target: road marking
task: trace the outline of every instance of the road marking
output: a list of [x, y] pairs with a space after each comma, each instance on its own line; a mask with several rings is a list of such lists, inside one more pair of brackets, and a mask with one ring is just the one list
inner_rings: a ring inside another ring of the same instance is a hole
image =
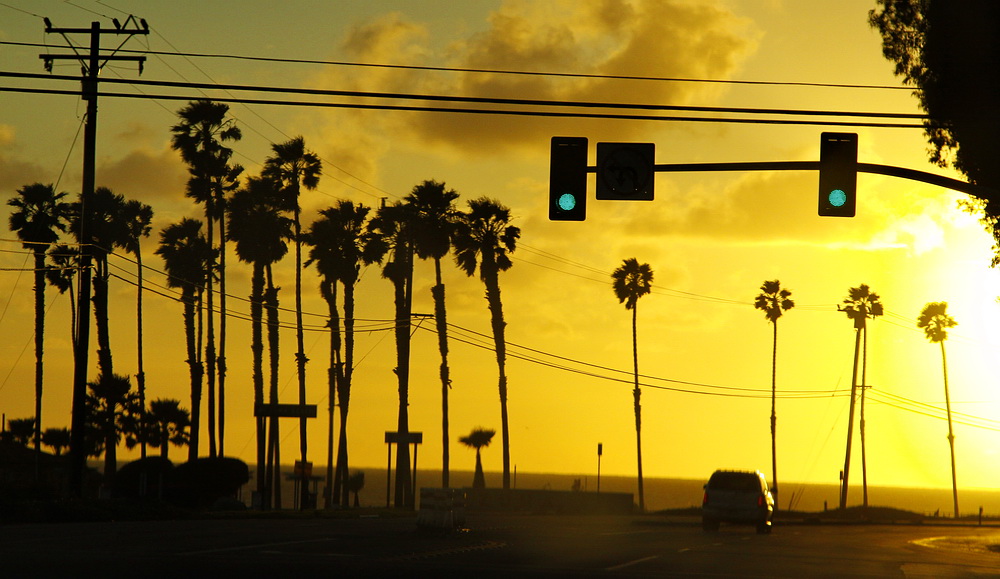
[[605, 568], [605, 571], [615, 571], [631, 566], [658, 558], [658, 556], [650, 556], [631, 561], [621, 564]]

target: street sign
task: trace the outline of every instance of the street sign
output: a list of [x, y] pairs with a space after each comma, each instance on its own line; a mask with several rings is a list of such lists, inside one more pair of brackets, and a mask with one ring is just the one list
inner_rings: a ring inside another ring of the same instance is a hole
[[655, 143], [597, 143], [597, 181], [596, 198], [600, 200], [654, 200], [654, 170]]
[[418, 444], [422, 444], [422, 432], [393, 432], [385, 431], [385, 442], [395, 444], [408, 444], [413, 443]]
[[315, 418], [317, 415], [317, 405], [279, 404], [259, 404], [255, 406], [255, 416], [260, 417], [281, 417], [304, 418]]

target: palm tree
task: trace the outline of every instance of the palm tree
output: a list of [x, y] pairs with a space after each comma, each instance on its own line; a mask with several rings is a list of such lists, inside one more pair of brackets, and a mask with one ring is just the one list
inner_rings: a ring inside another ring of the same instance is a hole
[[[150, 236], [151, 228], [151, 222], [153, 215], [153, 208], [136, 200], [130, 200], [125, 202], [124, 211], [124, 217], [126, 224], [127, 235], [124, 250], [136, 256], [137, 273], [136, 312], [137, 334], [137, 383], [140, 413], [145, 413], [145, 380], [143, 350], [143, 308], [142, 304], [143, 290], [143, 273], [141, 247], [141, 238]], [[140, 446], [140, 458], [146, 458], [146, 443], [143, 439]]]
[[104, 440], [105, 464], [104, 469], [105, 481], [109, 482], [116, 472], [117, 464], [117, 445], [123, 435], [137, 430], [140, 411], [138, 407], [138, 393], [132, 391], [128, 376], [101, 373], [97, 380], [88, 383], [90, 404], [93, 411], [87, 414]]
[[439, 350], [441, 358], [440, 373], [442, 396], [442, 487], [449, 488], [449, 448], [450, 442], [449, 427], [448, 394], [451, 384], [448, 362], [448, 348], [445, 300], [445, 287], [442, 280], [441, 259], [447, 255], [451, 248], [451, 241], [458, 215], [454, 202], [460, 196], [453, 190], [445, 190], [445, 183], [428, 180], [418, 185], [404, 198], [404, 202], [412, 207], [415, 214], [413, 239], [415, 252], [420, 259], [433, 259], [435, 268], [435, 284], [431, 289], [433, 299]]
[[69, 292], [71, 313], [70, 317], [71, 323], [70, 330], [71, 340], [75, 349], [76, 343], [76, 294], [71, 290], [73, 286], [73, 280], [80, 266], [80, 253], [79, 248], [69, 246], [65, 244], [58, 244], [51, 248], [48, 255], [52, 265], [46, 269], [46, 278], [49, 284], [56, 288], [62, 294]]
[[[382, 276], [394, 283], [395, 335], [397, 365], [394, 371], [397, 377], [399, 404], [397, 423], [397, 433], [408, 433], [410, 336], [412, 305], [412, 276], [413, 272], [412, 211], [408, 206], [398, 203], [382, 207], [368, 225], [369, 240], [366, 250], [372, 263], [381, 261], [387, 253], [391, 254], [383, 267]], [[397, 444], [396, 477], [394, 504], [398, 509], [414, 505], [414, 499], [409, 469], [409, 444]]]
[[199, 439], [200, 407], [204, 369], [195, 335], [201, 335], [200, 322], [196, 329], [196, 313], [199, 321], [205, 282], [214, 254], [209, 242], [201, 233], [201, 221], [186, 218], [162, 230], [160, 245], [155, 253], [163, 258], [168, 276], [168, 286], [181, 289], [181, 301], [184, 307], [184, 319], [187, 355], [191, 384], [191, 428], [189, 452], [189, 460], [197, 459]]
[[510, 209], [492, 199], [482, 197], [468, 201], [469, 211], [460, 216], [453, 239], [456, 263], [469, 277], [474, 274], [478, 265], [480, 277], [486, 288], [486, 297], [490, 314], [499, 374], [498, 381], [501, 408], [503, 471], [503, 489], [510, 489], [510, 465], [509, 432], [507, 406], [507, 391], [505, 331], [506, 323], [503, 316], [498, 273], [508, 270], [513, 265], [509, 254], [515, 250], [517, 240], [520, 236], [520, 228], [511, 225]]
[[777, 337], [777, 322], [784, 312], [794, 307], [794, 301], [790, 299], [791, 291], [780, 287], [780, 280], [764, 281], [760, 289], [761, 293], [755, 298], [754, 307], [765, 312], [766, 319], [773, 325], [772, 370], [772, 387], [770, 427], [772, 442], [772, 493], [777, 495], [776, 440], [776, 359]]
[[364, 488], [365, 482], [365, 475], [364, 471], [356, 471], [350, 475], [348, 479], [347, 486], [348, 491], [354, 494], [354, 507], [360, 507], [359, 496], [360, 491]]
[[[265, 297], [265, 275], [269, 267], [281, 259], [287, 252], [286, 239], [291, 238], [291, 221], [280, 213], [280, 200], [270, 181], [250, 178], [244, 187], [234, 193], [227, 206], [229, 240], [234, 241], [236, 253], [240, 260], [252, 264], [251, 291], [251, 349], [253, 360], [252, 376], [255, 408], [264, 403], [263, 346], [262, 328]], [[257, 451], [257, 488], [265, 497], [268, 480], [265, 476], [266, 450], [265, 418], [257, 416], [256, 421]], [[277, 377], [276, 370], [272, 370], [272, 374]]]
[[[305, 239], [312, 247], [307, 266], [314, 261], [322, 278], [321, 293], [327, 302], [330, 315], [331, 345], [329, 376], [330, 417], [328, 435], [328, 467], [325, 500], [328, 508], [338, 499], [345, 508], [349, 503], [347, 425], [353, 367], [354, 339], [354, 290], [359, 278], [361, 264], [365, 261], [366, 240], [365, 227], [370, 208], [341, 199], [336, 206], [319, 211], [322, 217], [313, 223]], [[340, 320], [336, 303], [336, 285], [339, 281], [344, 286], [344, 341], [346, 346], [345, 361], [341, 362]], [[335, 396], [340, 408], [340, 434], [336, 463], [336, 476], [333, 472], [333, 410]]]
[[[303, 137], [299, 136], [281, 144], [272, 144], [273, 155], [265, 160], [262, 177], [271, 180], [284, 198], [287, 210], [291, 210], [293, 214], [296, 261], [295, 265], [296, 279], [296, 319], [297, 347], [296, 360], [299, 388], [299, 405], [306, 405], [306, 362], [302, 316], [301, 272], [302, 267], [301, 244], [302, 244], [300, 214], [301, 210], [299, 199], [302, 187], [312, 190], [318, 186], [321, 169], [321, 162], [315, 154], [306, 151]], [[307, 459], [307, 437], [306, 420], [303, 416], [300, 420], [300, 440], [301, 459], [304, 464]], [[308, 490], [304, 480], [301, 487], [304, 498]]]
[[953, 431], [950, 405], [945, 348], [944, 342], [947, 338], [947, 329], [956, 326], [957, 322], [946, 313], [947, 307], [947, 302], [932, 302], [925, 306], [917, 320], [917, 327], [923, 329], [927, 338], [931, 342], [940, 344], [944, 382], [944, 389], [948, 422], [948, 440], [950, 445], [954, 508], [955, 518], [959, 517], [956, 468]]
[[495, 430], [491, 429], [484, 429], [480, 427], [472, 430], [470, 434], [459, 438], [459, 442], [467, 446], [476, 450], [476, 462], [473, 485], [473, 489], [480, 489], [485, 488], [485, 478], [481, 460], [481, 448], [489, 446], [492, 439], [495, 434]]
[[34, 260], [35, 368], [35, 403], [34, 442], [36, 457], [41, 454], [41, 420], [42, 416], [44, 323], [45, 305], [44, 295], [46, 271], [46, 252], [50, 245], [58, 241], [59, 233], [66, 231], [68, 218], [69, 204], [61, 200], [68, 194], [55, 192], [53, 186], [36, 183], [19, 188], [16, 196], [8, 200], [7, 204], [14, 209], [9, 218], [9, 227], [23, 243], [23, 247], [33, 253]]
[[32, 441], [34, 437], [36, 420], [33, 418], [15, 419], [7, 420], [7, 429], [6, 434], [14, 443], [26, 446]]
[[181, 121], [171, 129], [173, 135], [171, 145], [189, 166], [190, 177], [187, 186], [187, 195], [205, 206], [208, 242], [215, 249], [214, 222], [220, 221], [219, 269], [220, 283], [220, 330], [218, 355], [216, 351], [214, 325], [214, 277], [210, 275], [207, 280], [208, 337], [205, 356], [208, 367], [208, 428], [210, 456], [216, 456], [215, 399], [215, 377], [217, 371], [219, 377], [218, 434], [220, 454], [224, 446], [224, 409], [226, 297], [225, 282], [225, 222], [223, 218], [227, 194], [238, 187], [238, 178], [244, 168], [231, 162], [233, 150], [222, 143], [241, 140], [242, 134], [234, 120], [225, 118], [229, 109], [228, 105], [207, 100], [191, 101], [177, 113]]
[[639, 507], [640, 511], [644, 511], [644, 493], [641, 446], [641, 406], [640, 402], [641, 392], [639, 384], [637, 345], [637, 303], [639, 298], [650, 293], [653, 279], [653, 272], [649, 264], [639, 264], [636, 258], [627, 258], [612, 274], [613, 290], [620, 303], [624, 303], [627, 310], [632, 310], [632, 335], [634, 374], [634, 387], [633, 392], [637, 447], [637, 462]]
[[56, 456], [61, 456], [62, 450], [70, 447], [70, 431], [66, 428], [47, 428], [42, 434], [42, 440], [45, 445], [52, 448]]
[[175, 399], [157, 399], [149, 402], [149, 410], [146, 416], [145, 424], [149, 430], [149, 445], [160, 448], [161, 458], [168, 459], [168, 451], [170, 444], [182, 447], [191, 441], [187, 429], [191, 425], [189, 412], [180, 406], [180, 401]]
[[[849, 289], [848, 297], [843, 300], [843, 306], [837, 308], [844, 312], [853, 322], [856, 333], [855, 351], [852, 375], [852, 384], [845, 464], [841, 489], [840, 508], [846, 508], [850, 464], [858, 369], [862, 332], [866, 337], [867, 319], [883, 315], [883, 306], [878, 295], [870, 290], [869, 285], [862, 284], [858, 287], [853, 287]], [[867, 506], [867, 490], [864, 454], [864, 384], [862, 384], [862, 414], [861, 425], [864, 485], [864, 506]]]

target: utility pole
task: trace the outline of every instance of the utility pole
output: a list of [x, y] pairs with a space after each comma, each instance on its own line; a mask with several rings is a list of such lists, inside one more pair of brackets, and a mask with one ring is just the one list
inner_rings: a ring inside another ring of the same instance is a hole
[[[93, 196], [95, 188], [95, 173], [98, 85], [100, 69], [109, 61], [138, 61], [140, 75], [146, 57], [111, 54], [101, 55], [100, 41], [103, 34], [124, 35], [149, 34], [147, 22], [130, 15], [123, 25], [113, 18], [114, 28], [101, 28], [100, 22], [93, 21], [90, 28], [54, 28], [48, 18], [44, 18], [47, 33], [61, 34], [75, 53], [61, 55], [45, 54], [39, 55], [47, 71], [52, 72], [52, 63], [56, 60], [78, 60], [81, 65], [82, 81], [81, 98], [87, 102], [86, 121], [84, 135], [83, 172], [80, 209], [80, 274], [78, 282], [77, 324], [75, 328], [70, 457], [71, 468], [70, 489], [75, 496], [81, 497], [83, 493], [83, 476], [86, 466], [86, 450], [85, 433], [87, 421], [86, 392], [89, 347], [91, 290], [91, 233], [87, 227], [86, 204]], [[80, 53], [69, 39], [68, 34], [90, 34], [89, 54]]]

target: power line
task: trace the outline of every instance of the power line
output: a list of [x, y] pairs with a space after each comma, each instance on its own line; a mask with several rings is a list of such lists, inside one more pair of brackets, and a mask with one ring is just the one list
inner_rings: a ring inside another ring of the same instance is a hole
[[[136, 52], [149, 55], [194, 58], [224, 59], [289, 64], [307, 64], [329, 66], [403, 70], [476, 74], [504, 75], [603, 80], [614, 80], [708, 84], [826, 88], [880, 90], [903, 90], [913, 92], [913, 87], [894, 85], [878, 85], [843, 83], [830, 83], [795, 81], [774, 81], [727, 79], [711, 79], [680, 77], [671, 77], [542, 71], [413, 65], [308, 59], [285, 58], [209, 53], [180, 52], [176, 50], [172, 52], [147, 50], [141, 51], [121, 51], [125, 52]], [[0, 41], [0, 45], [35, 47], [47, 47], [43, 44], [5, 41]]]

